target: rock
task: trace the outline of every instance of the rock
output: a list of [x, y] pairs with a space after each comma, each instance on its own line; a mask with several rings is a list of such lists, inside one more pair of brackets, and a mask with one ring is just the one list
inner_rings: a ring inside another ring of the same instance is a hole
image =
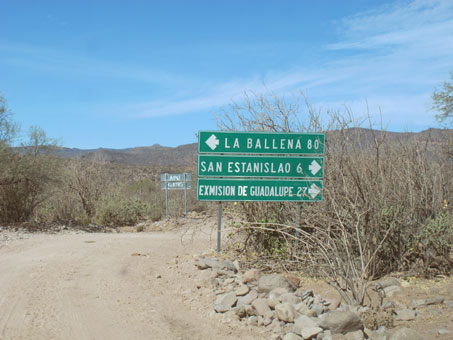
[[258, 292], [255, 290], [251, 290], [249, 293], [244, 296], [239, 297], [238, 300], [237, 305], [250, 305], [258, 296]]
[[208, 268], [216, 268], [216, 269], [221, 267], [220, 264], [219, 260], [218, 260], [214, 258], [203, 258], [199, 260], [199, 262], [203, 262]]
[[425, 340], [419, 333], [414, 330], [407, 328], [402, 328], [398, 330], [395, 333], [389, 337], [389, 340]]
[[311, 339], [323, 332], [323, 329], [319, 327], [306, 327], [301, 330], [301, 334], [304, 340], [305, 339]]
[[413, 306], [417, 308], [435, 304], [442, 304], [445, 300], [445, 298], [441, 296], [438, 296], [433, 298], [427, 299], [413, 300], [412, 303]]
[[335, 298], [327, 300], [328, 306], [329, 309], [331, 310], [335, 310], [340, 306], [341, 302], [339, 299], [336, 299]]
[[304, 301], [299, 303], [294, 305], [295, 308], [298, 313], [303, 314], [304, 312], [309, 310], [309, 307], [305, 305]]
[[332, 340], [332, 335], [330, 331], [328, 330], [326, 330], [322, 333], [318, 334], [317, 340], [319, 339], [320, 340]]
[[250, 269], [243, 274], [243, 283], [246, 284], [254, 281], [258, 281], [260, 278], [261, 274], [260, 270], [256, 269]]
[[245, 306], [241, 305], [243, 306], [238, 306], [231, 309], [234, 313], [236, 315], [240, 318], [243, 318], [247, 316], [246, 309], [245, 311]]
[[258, 324], [258, 317], [256, 316], [250, 316], [247, 321], [247, 324], [251, 326], [257, 326]]
[[195, 264], [198, 269], [203, 270], [207, 269], [210, 267], [202, 260], [204, 259], [199, 259], [201, 260], [198, 260]]
[[297, 304], [301, 301], [300, 300], [294, 293], [286, 293], [281, 295], [280, 295], [279, 299], [282, 303], [287, 302], [291, 303], [292, 304]]
[[279, 333], [281, 332], [281, 328], [280, 321], [278, 319], [274, 319], [270, 325], [268, 325], [268, 328], [273, 329], [271, 330], [275, 333]]
[[294, 322], [296, 316], [296, 312], [295, 309], [292, 304], [288, 302], [284, 302], [275, 306], [275, 313], [278, 319], [285, 322]]
[[429, 305], [439, 304], [443, 304], [445, 300], [445, 297], [441, 296], [438, 296], [433, 298], [427, 299], [426, 304]]
[[355, 313], [348, 311], [330, 311], [319, 318], [320, 320], [319, 325], [321, 328], [330, 330], [334, 334], [340, 333], [344, 334], [358, 330], [363, 330], [363, 324], [361, 320]]
[[398, 286], [389, 286], [385, 288], [384, 287], [384, 291], [386, 295], [386, 296], [390, 297], [397, 293], [401, 292], [401, 288]]
[[278, 299], [273, 298], [269, 298], [268, 300], [268, 304], [271, 309], [275, 309], [275, 306], [281, 303]]
[[358, 330], [356, 331], [347, 333], [346, 335], [346, 339], [349, 340], [364, 340], [365, 338], [365, 336], [362, 330]]
[[306, 316], [314, 318], [318, 317], [318, 313], [317, 315], [316, 311], [310, 309], [305, 311], [302, 314]]
[[269, 340], [282, 340], [282, 337], [278, 334], [271, 334], [269, 338]]
[[286, 288], [291, 291], [294, 290], [292, 286], [289, 282], [285, 277], [284, 275], [280, 274], [271, 274], [267, 275], [262, 275], [258, 281], [258, 290], [261, 292], [267, 293], [278, 287], [285, 288]]
[[235, 271], [235, 272], [239, 272], [240, 268], [240, 265], [238, 260], [234, 260], [236, 261], [233, 261], [233, 264], [236, 270]]
[[286, 278], [288, 281], [292, 286], [294, 290], [298, 288], [300, 284], [300, 278], [297, 277], [293, 275], [287, 273]]
[[400, 310], [396, 311], [396, 315], [394, 317], [395, 320], [398, 321], [411, 321], [415, 319], [416, 317], [416, 313], [414, 310], [408, 309], [403, 309], [405, 310]]
[[438, 329], [438, 334], [441, 335], [446, 335], [451, 333], [449, 330], [445, 329]]
[[221, 268], [232, 271], [233, 272], [237, 272], [236, 266], [234, 265], [232, 261], [228, 260], [222, 260], [220, 264]]
[[268, 318], [264, 318], [263, 321], [263, 325], [266, 326], [267, 326], [272, 323], [272, 319]]
[[238, 287], [235, 291], [236, 295], [239, 296], [243, 296], [249, 293], [250, 289], [247, 285], [242, 285]]
[[255, 299], [252, 303], [252, 305], [256, 310], [258, 315], [262, 316], [266, 314], [269, 311], [271, 311], [267, 303], [267, 300], [262, 298], [257, 298], [259, 299]]
[[283, 338], [283, 340], [302, 340], [305, 339], [300, 336], [294, 333], [287, 333]]
[[342, 334], [332, 334], [331, 337], [332, 340], [347, 340], [346, 336]]
[[225, 285], [225, 286], [233, 283], [234, 282], [234, 278], [228, 278], [224, 280], [223, 285]]
[[235, 305], [237, 301], [237, 297], [235, 293], [233, 292], [229, 292], [218, 297], [215, 303], [215, 308], [214, 306], [215, 311], [219, 313], [223, 313], [228, 311]]
[[303, 291], [303, 292], [301, 296], [303, 300], [304, 300], [310, 297], [314, 297], [312, 296], [314, 295], [312, 290], [310, 289]]
[[279, 300], [280, 296], [289, 292], [287, 288], [280, 287], [272, 289], [269, 293], [268, 296], [269, 299], [275, 299]]
[[320, 304], [314, 304], [311, 308], [312, 311], [316, 313], [316, 316], [320, 316], [324, 311], [324, 306]]
[[255, 308], [250, 305], [246, 305], [244, 306], [246, 314], [246, 315], [251, 316], [257, 316], [257, 312]]
[[293, 329], [292, 329], [294, 333], [302, 335], [302, 330], [306, 328], [314, 328], [319, 327], [318, 322], [313, 319], [307, 316], [303, 315], [301, 315], [295, 320], [294, 324]]

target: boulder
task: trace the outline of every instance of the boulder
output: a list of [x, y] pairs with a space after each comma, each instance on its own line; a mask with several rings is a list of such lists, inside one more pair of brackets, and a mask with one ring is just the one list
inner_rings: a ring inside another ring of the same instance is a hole
[[354, 313], [350, 311], [330, 311], [319, 318], [319, 325], [321, 328], [330, 330], [334, 334], [340, 333], [344, 334], [358, 330], [363, 330], [363, 324], [359, 316]]
[[268, 304], [271, 309], [275, 309], [275, 306], [281, 303], [278, 299], [272, 298], [268, 298]]
[[300, 298], [299, 298], [293, 293], [287, 293], [280, 295], [279, 299], [282, 303], [287, 302], [288, 302], [292, 304], [297, 304], [300, 302]]
[[268, 295], [268, 298], [273, 299], [277, 299], [277, 301], [280, 297], [280, 296], [289, 292], [287, 288], [278, 287], [271, 290]]
[[229, 292], [218, 297], [215, 303], [215, 308], [214, 306], [215, 311], [219, 313], [223, 313], [229, 311], [235, 305], [237, 301], [237, 297], [235, 293], [233, 292]]
[[250, 305], [258, 296], [258, 294], [256, 290], [251, 290], [249, 293], [243, 296], [240, 296], [238, 299], [237, 305]]
[[300, 283], [300, 278], [297, 277], [293, 275], [287, 273], [286, 278], [291, 285], [292, 285], [294, 289], [297, 289], [299, 287]]
[[285, 322], [294, 322], [296, 316], [296, 312], [295, 309], [292, 304], [288, 302], [284, 302], [275, 306], [275, 313], [278, 319]]
[[258, 315], [263, 316], [268, 312], [271, 311], [268, 305], [267, 300], [268, 299], [259, 298], [257, 299], [256, 299], [252, 302], [252, 306], [256, 309]]
[[295, 321], [293, 327], [293, 331], [294, 333], [302, 335], [302, 330], [306, 328], [314, 328], [319, 327], [319, 326], [316, 320], [304, 315], [300, 315]]
[[199, 262], [203, 262], [208, 268], [216, 268], [216, 269], [221, 267], [220, 262], [220, 261], [214, 258], [203, 258], [199, 260]]
[[239, 296], [243, 296], [249, 293], [250, 290], [248, 286], [246, 285], [242, 285], [238, 287], [235, 291], [236, 295]]
[[243, 283], [246, 284], [254, 281], [258, 281], [260, 278], [261, 274], [260, 270], [256, 269], [250, 269], [243, 274], [242, 279]]
[[229, 260], [225, 260], [221, 261], [220, 265], [222, 269], [231, 270], [229, 271], [237, 272], [237, 269], [233, 262]]
[[286, 278], [284, 275], [280, 274], [269, 274], [267, 275], [262, 275], [258, 281], [258, 290], [261, 292], [268, 293], [274, 289], [277, 288], [286, 288], [290, 291], [294, 291], [294, 288]]
[[323, 332], [323, 329], [319, 327], [306, 327], [301, 330], [301, 334], [304, 340], [305, 339], [312, 339], [318, 335], [319, 334]]

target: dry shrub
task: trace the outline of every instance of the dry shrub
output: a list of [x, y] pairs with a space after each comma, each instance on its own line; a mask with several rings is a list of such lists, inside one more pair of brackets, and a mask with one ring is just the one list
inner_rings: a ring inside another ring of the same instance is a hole
[[[243, 250], [257, 251], [265, 255], [276, 254], [280, 262], [284, 254], [288, 263], [295, 263], [302, 269], [321, 276], [337, 289], [347, 302], [363, 304], [365, 298], [367, 283], [395, 270], [414, 270], [420, 257], [424, 259], [425, 268], [428, 258], [438, 260], [430, 262], [430, 268], [437, 264], [437, 272], [451, 272], [452, 264], [448, 254], [452, 249], [452, 208], [450, 200], [453, 195], [453, 170], [451, 159], [442, 151], [443, 137], [425, 135], [422, 140], [408, 134], [396, 137], [382, 130], [372, 130], [371, 118], [366, 119], [368, 129], [361, 128], [363, 121], [358, 121], [347, 107], [344, 111], [315, 110], [301, 94], [288, 99], [272, 95], [246, 95], [242, 104], [235, 103], [226, 108], [218, 118], [221, 129], [235, 130], [285, 132], [326, 132], [324, 199], [319, 203], [301, 203], [301, 216], [295, 203], [242, 203], [235, 206], [235, 213], [244, 219], [239, 228], [244, 244]], [[295, 228], [300, 216], [300, 229]], [[428, 233], [430, 242], [423, 242]]]

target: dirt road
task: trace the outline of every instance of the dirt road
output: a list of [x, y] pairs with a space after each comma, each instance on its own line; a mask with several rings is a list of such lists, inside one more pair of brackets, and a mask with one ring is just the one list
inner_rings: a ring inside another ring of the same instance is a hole
[[212, 289], [208, 288], [206, 282], [200, 281], [191, 256], [215, 246], [215, 239], [198, 235], [194, 241], [187, 237], [183, 243], [179, 232], [158, 233], [82, 234], [28, 234], [27, 239], [17, 240], [0, 245], [0, 340], [72, 339], [85, 340], [194, 339], [259, 339], [258, 331], [239, 326], [222, 323], [220, 316], [212, 314]]

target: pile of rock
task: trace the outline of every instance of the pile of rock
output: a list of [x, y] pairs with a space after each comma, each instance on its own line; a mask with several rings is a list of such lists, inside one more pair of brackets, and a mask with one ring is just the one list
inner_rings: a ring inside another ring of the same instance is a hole
[[[339, 300], [326, 300], [312, 291], [299, 287], [300, 281], [296, 276], [277, 274], [262, 274], [259, 270], [253, 269], [241, 273], [238, 262], [211, 258], [199, 257], [196, 262], [196, 266], [201, 270], [211, 269], [210, 277], [217, 298], [214, 304], [214, 310], [218, 313], [223, 313], [224, 319], [228, 321], [239, 320], [253, 326], [265, 327], [270, 332], [270, 339], [294, 340], [301, 339], [347, 340], [364, 339], [388, 340], [409, 339], [413, 340], [422, 339], [418, 333], [406, 328], [402, 328], [389, 337], [386, 327], [373, 331], [365, 328], [363, 320], [359, 316], [361, 311], [348, 305], [341, 305]], [[416, 317], [415, 313], [404, 315], [404, 311], [396, 315], [402, 319]], [[396, 289], [393, 284], [385, 287], [388, 291]]]

